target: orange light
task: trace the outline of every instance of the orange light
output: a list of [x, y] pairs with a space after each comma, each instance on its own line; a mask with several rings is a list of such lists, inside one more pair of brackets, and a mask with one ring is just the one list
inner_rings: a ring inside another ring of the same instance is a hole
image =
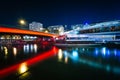
[[56, 36], [57, 38], [58, 35], [48, 33], [40, 32], [33, 31], [20, 29], [10, 28], [8, 28], [0, 26], [0, 33], [11, 33], [24, 34], [33, 35], [42, 36], [46, 36], [51, 37]]
[[21, 74], [27, 71], [28, 69], [27, 64], [26, 63], [22, 63], [20, 66], [19, 70], [19, 74]]

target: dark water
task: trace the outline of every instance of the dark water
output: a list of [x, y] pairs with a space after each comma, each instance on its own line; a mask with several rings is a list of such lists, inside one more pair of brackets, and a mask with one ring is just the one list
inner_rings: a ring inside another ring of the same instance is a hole
[[91, 46], [87, 46], [81, 47], [83, 46], [77, 47], [66, 47], [60, 48], [53, 46], [48, 45], [44, 46], [36, 44], [27, 44], [23, 45], [0, 45], [0, 80], [54, 80], [70, 80], [68, 79], [75, 80], [108, 80], [106, 79], [115, 80], [120, 80], [119, 75], [120, 77], [120, 49], [116, 47], [113, 48], [101, 46], [97, 46], [93, 47]]

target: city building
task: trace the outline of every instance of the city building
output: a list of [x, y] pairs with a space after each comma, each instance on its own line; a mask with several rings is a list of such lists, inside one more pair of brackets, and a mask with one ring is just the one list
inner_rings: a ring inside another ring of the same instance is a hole
[[56, 25], [54, 26], [49, 26], [48, 29], [50, 33], [53, 33], [62, 35], [64, 32], [64, 26], [62, 25]]
[[38, 31], [43, 31], [44, 30], [43, 25], [42, 23], [37, 22], [33, 22], [29, 24], [29, 30]]
[[71, 25], [71, 29], [75, 30], [73, 29], [79, 29], [84, 27], [84, 25], [82, 24], [78, 24], [74, 25]]

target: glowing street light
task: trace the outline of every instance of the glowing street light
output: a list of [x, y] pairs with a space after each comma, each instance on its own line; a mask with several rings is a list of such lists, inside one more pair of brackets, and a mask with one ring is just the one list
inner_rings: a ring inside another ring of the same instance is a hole
[[26, 25], [26, 21], [24, 19], [20, 19], [22, 20], [19, 20], [20, 25]]

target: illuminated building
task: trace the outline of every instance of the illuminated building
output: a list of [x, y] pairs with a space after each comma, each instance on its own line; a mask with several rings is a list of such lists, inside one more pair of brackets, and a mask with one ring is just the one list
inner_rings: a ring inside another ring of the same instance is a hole
[[102, 44], [111, 43], [120, 44], [120, 20], [116, 20], [114, 21], [110, 21], [98, 23], [91, 24], [87, 24], [87, 23], [84, 25], [83, 26], [78, 24], [79, 25], [74, 25], [70, 26], [72, 27], [72, 30], [65, 32], [63, 33], [67, 36], [66, 41], [77, 41], [81, 42], [79, 41], [84, 41], [85, 43], [90, 41], [91, 44], [91, 42], [96, 43], [104, 43]]
[[74, 29], [78, 29], [83, 28], [84, 25], [82, 24], [78, 24], [74, 25], [71, 25], [71, 28]]
[[56, 25], [54, 26], [49, 26], [48, 29], [51, 33], [62, 34], [63, 34], [64, 30], [64, 29], [63, 25]]
[[29, 24], [29, 30], [38, 31], [43, 31], [43, 24], [38, 22], [33, 22]]

